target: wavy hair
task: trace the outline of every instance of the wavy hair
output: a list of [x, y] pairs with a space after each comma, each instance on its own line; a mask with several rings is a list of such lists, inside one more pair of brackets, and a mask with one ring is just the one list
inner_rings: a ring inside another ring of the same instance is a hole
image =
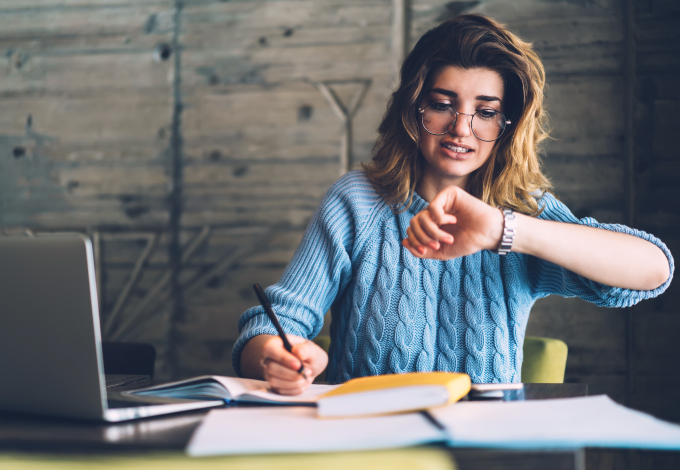
[[504, 113], [512, 123], [493, 147], [491, 154], [484, 164], [469, 176], [467, 191], [490, 205], [514, 209], [520, 212], [533, 215], [540, 213], [535, 193], [548, 191], [552, 186], [540, 169], [539, 145], [547, 136], [547, 115], [543, 107], [545, 79], [544, 69], [538, 56], [531, 47], [494, 20], [478, 14], [467, 14], [455, 17], [437, 26], [424, 34], [402, 64], [399, 87], [392, 96], [381, 124], [372, 162], [364, 168], [371, 182], [395, 211], [404, 211], [411, 205], [414, 191], [422, 175], [423, 158], [419, 149], [419, 122], [416, 115], [416, 107], [426, 89], [426, 85], [443, 66], [457, 66], [465, 69], [486, 68], [495, 71], [503, 78], [505, 88]]

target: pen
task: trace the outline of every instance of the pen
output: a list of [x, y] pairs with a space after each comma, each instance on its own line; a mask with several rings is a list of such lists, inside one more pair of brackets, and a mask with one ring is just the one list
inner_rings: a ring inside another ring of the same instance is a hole
[[427, 410], [421, 410], [421, 415], [425, 418], [432, 424], [440, 430], [442, 431], [446, 431], [448, 429], [438, 420]]
[[[292, 354], [292, 347], [273, 310], [269, 301], [260, 285], [255, 283], [253, 287], [258, 298], [267, 315], [273, 324], [282, 340], [285, 349]], [[304, 366], [301, 360], [301, 366], [297, 372], [306, 379], [308, 379], [304, 371]]]

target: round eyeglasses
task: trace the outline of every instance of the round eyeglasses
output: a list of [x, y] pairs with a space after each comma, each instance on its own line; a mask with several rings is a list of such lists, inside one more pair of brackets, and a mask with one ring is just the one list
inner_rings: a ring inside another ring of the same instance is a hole
[[498, 140], [502, 135], [507, 125], [512, 123], [500, 112], [492, 109], [482, 109], [473, 114], [469, 114], [457, 112], [450, 102], [444, 101], [435, 101], [422, 108], [417, 109], [421, 116], [423, 128], [429, 133], [435, 135], [443, 135], [449, 133], [456, 124], [458, 115], [471, 116], [470, 126], [473, 133], [480, 141], [491, 142]]

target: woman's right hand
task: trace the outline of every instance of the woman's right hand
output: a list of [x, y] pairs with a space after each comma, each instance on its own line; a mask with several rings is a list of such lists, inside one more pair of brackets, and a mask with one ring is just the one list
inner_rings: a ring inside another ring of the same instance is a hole
[[407, 230], [407, 237], [402, 242], [403, 246], [409, 250], [415, 257], [443, 260], [448, 260], [472, 254], [484, 249], [495, 250], [500, 243], [503, 231], [504, 219], [500, 210], [485, 203], [458, 187], [452, 186], [443, 190], [430, 202], [429, 206], [413, 217]]
[[[283, 395], [297, 395], [305, 391], [317, 376], [324, 371], [328, 362], [328, 357], [325, 351], [313, 342], [301, 337], [293, 335], [287, 335], [292, 346], [292, 353], [287, 352], [280, 337], [271, 335], [260, 335], [251, 339], [246, 345], [242, 353], [242, 371], [246, 377], [262, 378], [268, 382], [272, 390]], [[306, 379], [298, 372], [302, 363], [304, 368]], [[260, 370], [258, 375], [257, 366]]]

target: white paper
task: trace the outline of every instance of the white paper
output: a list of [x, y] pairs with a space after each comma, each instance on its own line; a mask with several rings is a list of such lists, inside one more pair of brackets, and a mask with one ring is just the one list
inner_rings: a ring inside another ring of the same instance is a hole
[[616, 403], [604, 394], [600, 396], [543, 400], [534, 400], [510, 402], [461, 402], [431, 410], [432, 415], [448, 428], [450, 436], [450, 445], [456, 447], [516, 448], [531, 449], [593, 447], [656, 449], [663, 450], [680, 450], [680, 426], [662, 421], [644, 413], [629, 409]]
[[249, 391], [238, 397], [238, 401], [245, 402], [255, 402], [285, 404], [294, 403], [302, 403], [315, 404], [319, 396], [332, 390], [338, 387], [338, 385], [311, 384], [307, 390], [296, 396], [282, 395], [271, 391], [267, 388], [261, 388]]
[[229, 392], [232, 397], [235, 398], [248, 392], [260, 389], [266, 386], [267, 382], [258, 380], [233, 377], [219, 376], [203, 376], [190, 380], [198, 380], [208, 378], [216, 381], [223, 385]]
[[447, 436], [419, 413], [402, 414], [380, 417], [349, 419], [316, 419], [316, 409], [308, 407], [265, 407], [261, 408], [239, 408], [212, 410], [195, 432], [187, 448], [187, 453], [192, 456], [240, 454], [321, 452], [378, 449], [402, 447], [445, 440]]

